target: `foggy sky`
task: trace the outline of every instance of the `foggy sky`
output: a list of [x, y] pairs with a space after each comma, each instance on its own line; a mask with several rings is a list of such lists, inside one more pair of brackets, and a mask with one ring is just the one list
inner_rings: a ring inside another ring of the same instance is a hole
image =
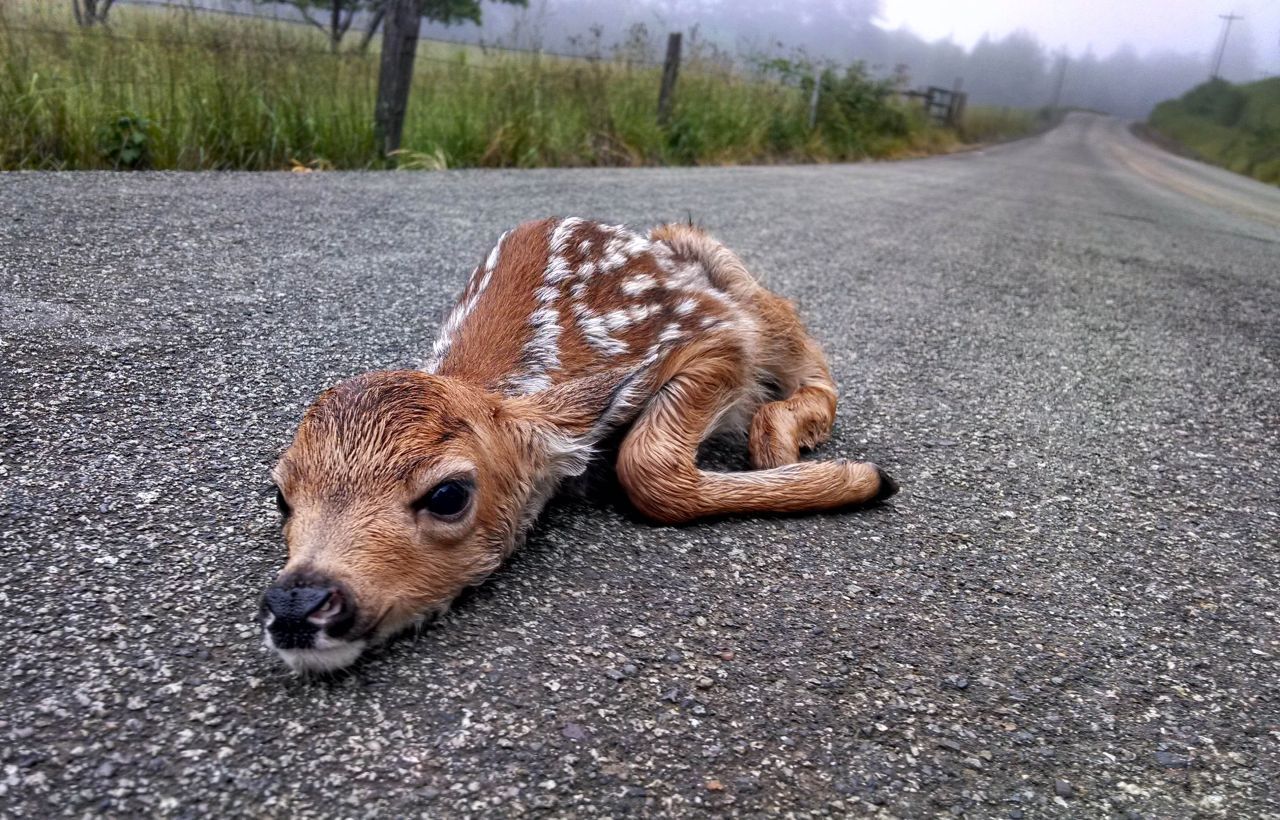
[[1280, 71], [1280, 0], [915, 0], [528, 0], [527, 9], [484, 3], [484, 26], [430, 30], [428, 34], [535, 48], [582, 51], [583, 35], [594, 27], [602, 43], [635, 43], [636, 25], [642, 25], [643, 56], [658, 60], [667, 31], [683, 31], [736, 57], [746, 67], [763, 57], [786, 57], [845, 65], [861, 63], [872, 77], [901, 79], [912, 87], [961, 85], [975, 104], [1037, 108], [1054, 102], [1142, 119], [1158, 102], [1178, 96], [1208, 80], [1222, 25], [1219, 3], [1230, 2], [1246, 19], [1234, 25], [1220, 75], [1233, 82], [1250, 82]]
[[[551, 46], [598, 23], [613, 38], [636, 21], [647, 25], [651, 33], [696, 27], [704, 38], [739, 54], [778, 52], [799, 46], [811, 54], [846, 62], [862, 60], [885, 74], [899, 61], [920, 61], [919, 50], [905, 45], [896, 54], [891, 42], [906, 43], [905, 32], [921, 40], [971, 50], [984, 41], [1029, 36], [1049, 55], [1065, 51], [1072, 59], [1105, 60], [1115, 56], [1198, 61], [1205, 79], [1222, 30], [1221, 13], [1233, 12], [1245, 18], [1233, 24], [1221, 76], [1240, 83], [1280, 74], [1280, 0], [529, 0], [523, 10], [484, 1], [484, 24], [479, 31], [453, 30], [452, 34], [494, 42], [508, 40], [512, 32], [535, 33], [540, 45]], [[1187, 80], [1196, 72], [1184, 70]]]
[[[628, 57], [660, 61], [667, 31], [685, 31], [690, 44], [700, 43], [748, 68], [763, 57], [788, 57], [839, 65], [862, 64], [872, 77], [899, 78], [913, 87], [962, 85], [976, 104], [1037, 108], [1053, 101], [1141, 119], [1160, 101], [1176, 97], [1208, 79], [1223, 23], [1217, 15], [1231, 11], [1246, 17], [1234, 25], [1220, 75], [1237, 83], [1280, 74], [1280, 0], [528, 0], [525, 8], [482, 0], [483, 25], [424, 25], [425, 37], [581, 54], [626, 50]], [[298, 12], [280, 0], [179, 0], [199, 6]]]
[[[1239, 82], [1280, 74], [1280, 0], [829, 0], [817, 6], [847, 10], [850, 16], [868, 19], [885, 32], [903, 28], [928, 41], [950, 41], [969, 50], [986, 35], [996, 40], [1018, 31], [1029, 33], [1051, 51], [1065, 50], [1075, 58], [1089, 52], [1103, 58], [1128, 45], [1144, 56], [1168, 51], [1209, 61], [1218, 44], [1222, 23], [1218, 16], [1232, 11], [1246, 18], [1232, 25], [1226, 75]], [[739, 48], [758, 48], [760, 44], [743, 37], [735, 17], [770, 17], [772, 22], [785, 21], [790, 10], [796, 26], [780, 25], [771, 31], [774, 41], [811, 48], [805, 41], [806, 0], [736, 0], [730, 3], [706, 0], [527, 0], [527, 9], [517, 11], [481, 0], [485, 20], [479, 31], [469, 26], [454, 27], [448, 34], [467, 40], [501, 41], [520, 20], [555, 18], [557, 9], [573, 7], [576, 31], [546, 32], [553, 41], [564, 35], [581, 34], [596, 22], [616, 31], [633, 22], [643, 22], [660, 31], [665, 21], [696, 22], [704, 32], [719, 33]], [[288, 7], [286, 0], [170, 0], [203, 6], [238, 8]], [[1231, 76], [1232, 65], [1248, 72], [1247, 76]]]
[[1127, 42], [1143, 54], [1165, 50], [1204, 55], [1207, 59], [1216, 47], [1222, 26], [1217, 15], [1233, 12], [1246, 18], [1233, 24], [1229, 50], [1252, 50], [1256, 68], [1260, 74], [1280, 74], [1280, 3], [1275, 0], [1055, 0], [882, 0], [877, 23], [886, 28], [904, 27], [929, 40], [948, 38], [965, 47], [972, 47], [986, 33], [995, 39], [1024, 28], [1054, 50], [1064, 47], [1075, 56], [1090, 48], [1099, 56], [1110, 54]]

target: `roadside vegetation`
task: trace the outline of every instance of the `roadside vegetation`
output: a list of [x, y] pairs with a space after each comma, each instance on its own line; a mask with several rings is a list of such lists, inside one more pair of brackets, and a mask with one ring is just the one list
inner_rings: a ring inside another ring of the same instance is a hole
[[1044, 108], [1034, 111], [1013, 108], [976, 106], [967, 108], [957, 129], [957, 136], [963, 143], [994, 143], [1014, 139], [1049, 129], [1061, 121], [1063, 111]]
[[[192, 12], [115, 5], [108, 25], [78, 27], [65, 4], [23, 0], [0, 2], [0, 169], [312, 169], [381, 167], [371, 127], [379, 61], [376, 48], [335, 47], [321, 31], [305, 26]], [[608, 46], [589, 35], [580, 42], [584, 60], [425, 41], [421, 42], [402, 149], [393, 162], [406, 168], [563, 166], [838, 161], [914, 155], [955, 149], [963, 141], [1002, 140], [1036, 128], [1033, 114], [972, 107], [959, 130], [938, 128], [860, 66], [822, 68], [816, 117], [809, 127], [814, 68], [804, 59], [761, 61], [744, 70], [703, 42], [687, 48], [670, 122], [660, 127], [654, 115], [661, 68], [648, 59], [657, 49], [639, 29], [627, 42]]]
[[1280, 184], [1280, 76], [1242, 85], [1234, 85], [1219, 78], [1200, 85], [1180, 98], [1160, 103], [1149, 116], [1148, 127], [1156, 137], [1197, 158], [1272, 184]]

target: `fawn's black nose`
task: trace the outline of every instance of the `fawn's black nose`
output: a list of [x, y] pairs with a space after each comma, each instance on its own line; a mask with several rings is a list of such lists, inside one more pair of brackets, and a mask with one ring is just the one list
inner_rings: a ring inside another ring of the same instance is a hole
[[305, 620], [313, 613], [323, 607], [335, 591], [331, 588], [296, 586], [289, 588], [277, 586], [267, 590], [265, 597], [267, 609], [279, 621], [289, 622]]
[[347, 596], [336, 586], [324, 584], [308, 585], [295, 583], [278, 584], [268, 589], [262, 599], [266, 615], [266, 626], [276, 647], [280, 649], [302, 649], [314, 647], [317, 636], [322, 630], [332, 637], [348, 628], [354, 620], [354, 607]]

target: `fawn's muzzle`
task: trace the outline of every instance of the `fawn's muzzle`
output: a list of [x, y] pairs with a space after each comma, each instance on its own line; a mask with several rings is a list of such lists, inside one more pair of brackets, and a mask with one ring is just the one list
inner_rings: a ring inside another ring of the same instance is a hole
[[355, 621], [356, 609], [350, 596], [335, 584], [311, 580], [307, 582], [286, 578], [267, 590], [263, 599], [264, 625], [275, 648], [283, 650], [312, 648], [316, 646], [317, 637], [322, 634], [335, 638], [349, 630]]

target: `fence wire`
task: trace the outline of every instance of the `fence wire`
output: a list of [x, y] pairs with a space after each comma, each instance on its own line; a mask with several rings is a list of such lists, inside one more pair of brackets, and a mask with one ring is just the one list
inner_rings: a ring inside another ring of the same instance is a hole
[[[210, 52], [222, 51], [290, 56], [309, 56], [319, 58], [332, 58], [353, 61], [366, 61], [375, 59], [373, 55], [347, 51], [334, 52], [327, 49], [303, 48], [282, 45], [268, 47], [226, 42], [214, 43], [189, 39], [152, 37], [121, 34], [107, 30], [99, 34], [105, 39], [114, 42], [132, 42], [156, 44], [177, 48], [187, 48]], [[75, 36], [76, 32], [51, 28], [0, 24], [0, 31], [17, 32], [63, 38]], [[500, 70], [500, 66], [488, 66], [446, 57], [438, 57], [419, 53], [416, 59], [446, 64], [459, 68], [479, 70]], [[259, 17], [269, 21], [271, 17]]]
[[[251, 20], [304, 26], [311, 30], [317, 28], [316, 24], [301, 17], [288, 17], [275, 14], [263, 14], [232, 9], [200, 6], [170, 2], [166, 0], [119, 0], [119, 5], [163, 9], [186, 13], [228, 16]], [[479, 49], [486, 54], [491, 51], [518, 55], [547, 57], [588, 62], [611, 62], [610, 58], [600, 54], [576, 54], [537, 48], [525, 48], [482, 41], [477, 42], [419, 35], [419, 42]], [[647, 67], [660, 67], [664, 64], [659, 60], [642, 60], [626, 58], [626, 62], [631, 65]], [[358, 34], [363, 35], [364, 31], [360, 30]]]

